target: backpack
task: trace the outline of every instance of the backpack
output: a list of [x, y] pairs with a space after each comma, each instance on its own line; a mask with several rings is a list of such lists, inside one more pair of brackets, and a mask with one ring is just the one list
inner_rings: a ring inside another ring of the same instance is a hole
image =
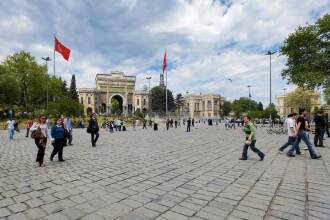
[[45, 137], [43, 135], [40, 127], [39, 126], [36, 130], [32, 131], [30, 137], [31, 135], [31, 138], [35, 139], [39, 139]]

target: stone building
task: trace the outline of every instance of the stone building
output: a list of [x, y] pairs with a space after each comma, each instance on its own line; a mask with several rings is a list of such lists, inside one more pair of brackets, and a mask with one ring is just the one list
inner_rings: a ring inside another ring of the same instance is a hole
[[[110, 114], [121, 114], [126, 115], [134, 112], [138, 107], [142, 112], [143, 110], [148, 111], [148, 93], [141, 91], [135, 91], [136, 76], [127, 76], [122, 72], [114, 71], [109, 74], [97, 74], [95, 78], [96, 88], [82, 88], [78, 89], [79, 101], [84, 107], [84, 113], [88, 115], [93, 112], [109, 115]], [[115, 106], [116, 105], [116, 112], [114, 112]]]
[[188, 117], [197, 119], [206, 118], [220, 118], [221, 116], [224, 99], [222, 96], [215, 94], [190, 94], [185, 96], [184, 95], [182, 105], [178, 107], [177, 112], [178, 113], [180, 117]]
[[[279, 95], [281, 96], [276, 96], [275, 99], [276, 101], [275, 106], [279, 116], [282, 118], [288, 117], [287, 116], [288, 114], [293, 112], [298, 113], [299, 111], [298, 107], [291, 106], [287, 106], [285, 101], [287, 97], [287, 95]], [[314, 92], [312, 97], [311, 98], [310, 102], [311, 104], [309, 107], [305, 106], [301, 106], [305, 108], [306, 108], [307, 111], [312, 112], [316, 109], [314, 108], [320, 108], [321, 106], [321, 94], [318, 92]]]

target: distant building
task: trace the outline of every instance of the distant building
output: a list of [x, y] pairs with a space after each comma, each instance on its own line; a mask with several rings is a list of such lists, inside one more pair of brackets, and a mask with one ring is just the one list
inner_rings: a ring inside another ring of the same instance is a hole
[[[290, 106], [286, 106], [286, 102], [285, 101], [287, 97], [287, 95], [283, 95], [279, 96], [276, 96], [276, 104], [275, 102], [276, 109], [278, 113], [281, 118], [286, 117], [287, 117], [288, 114], [294, 112], [298, 113], [299, 111], [299, 107]], [[312, 112], [316, 109], [314, 108], [320, 108], [321, 106], [321, 94], [318, 92], [314, 92], [314, 94], [311, 99], [311, 105], [310, 107], [302, 106], [300, 107], [306, 108], [307, 111]]]
[[96, 88], [82, 88], [78, 89], [79, 101], [84, 107], [84, 113], [88, 115], [94, 112], [104, 114], [109, 114], [114, 113], [112, 106], [113, 100], [116, 100], [119, 104], [119, 108], [117, 114], [121, 114], [126, 115], [135, 112], [138, 108], [141, 111], [148, 111], [148, 105], [149, 99], [147, 91], [135, 91], [136, 76], [127, 76], [122, 72], [114, 71], [109, 74], [96, 74], [95, 80], [96, 84]]
[[222, 96], [215, 94], [190, 94], [183, 97], [183, 102], [181, 106], [178, 106], [177, 113], [182, 117], [188, 117], [197, 119], [204, 118], [218, 118], [221, 116], [224, 99]]

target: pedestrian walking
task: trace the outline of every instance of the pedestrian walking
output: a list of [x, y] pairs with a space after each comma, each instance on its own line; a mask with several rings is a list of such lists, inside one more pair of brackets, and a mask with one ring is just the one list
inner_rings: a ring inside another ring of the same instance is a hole
[[38, 167], [44, 166], [43, 161], [44, 161], [44, 157], [46, 145], [47, 143], [47, 139], [49, 136], [48, 131], [48, 127], [46, 123], [47, 117], [44, 115], [40, 115], [39, 118], [38, 122], [34, 123], [30, 129], [31, 133], [31, 137], [34, 138], [35, 144], [37, 146], [38, 150], [36, 161]]
[[304, 109], [300, 109], [299, 112], [299, 116], [297, 119], [296, 135], [297, 137], [294, 143], [291, 147], [287, 154], [289, 157], [293, 157], [296, 155], [292, 154], [299, 144], [302, 139], [306, 145], [309, 151], [310, 155], [312, 159], [317, 159], [321, 157], [321, 155], [318, 155], [311, 143], [308, 137], [307, 132], [307, 131], [311, 131], [313, 130], [308, 127], [308, 124], [305, 118], [306, 116], [306, 110]]
[[174, 125], [175, 123], [175, 128], [177, 128], [178, 124], [178, 122], [175, 118]]
[[170, 119], [167, 119], [165, 123], [166, 125], [166, 130], [169, 130], [170, 124]]
[[147, 122], [146, 119], [143, 119], [143, 128], [141, 129], [147, 129], [147, 125], [146, 127]]
[[68, 141], [68, 145], [72, 145], [73, 135], [73, 124], [71, 119], [69, 118], [71, 117], [67, 117], [63, 126], [68, 132], [68, 137], [69, 135]]
[[15, 121], [11, 118], [9, 118], [6, 123], [7, 124], [7, 128], [8, 132], [9, 141], [12, 141], [14, 136], [15, 128]]
[[194, 127], [195, 123], [195, 121], [193, 117], [191, 124], [192, 124], [192, 127]]
[[[64, 126], [62, 121], [61, 118], [58, 118], [55, 125], [52, 127], [51, 132], [52, 143], [54, 148], [52, 152], [50, 157], [50, 161], [53, 161], [54, 156], [57, 154], [58, 154], [58, 159], [61, 163], [62, 162], [64, 161], [63, 156], [63, 150], [66, 139], [65, 134], [66, 134]], [[66, 133], [69, 134], [69, 132]]]
[[314, 118], [315, 126], [315, 130], [314, 143], [315, 147], [324, 147], [323, 144], [323, 140], [325, 129], [325, 121], [323, 115], [322, 117], [322, 112], [318, 111], [320, 112], [317, 112]]
[[247, 160], [248, 154], [248, 148], [250, 147], [253, 152], [257, 153], [260, 158], [260, 161], [264, 160], [265, 154], [262, 152], [255, 146], [256, 142], [256, 129], [251, 120], [250, 116], [244, 116], [243, 120], [244, 122], [245, 141], [245, 143], [243, 147], [242, 158], [241, 156], [240, 160]]
[[33, 123], [33, 122], [31, 118], [29, 118], [26, 123], [26, 137], [30, 136], [29, 135], [30, 129], [32, 127]]
[[96, 147], [96, 143], [99, 137], [99, 128], [97, 120], [96, 115], [97, 114], [93, 113], [89, 121], [89, 126], [88, 124], [87, 132], [91, 134], [91, 139], [92, 147]]
[[187, 121], [187, 132], [190, 132], [191, 130], [191, 121], [190, 117]]
[[324, 116], [325, 120], [324, 118], [325, 122], [325, 131], [327, 135], [328, 139], [330, 137], [329, 128], [328, 114], [327, 112]]
[[[286, 148], [294, 143], [296, 138], [296, 120], [295, 122], [296, 113], [290, 113], [284, 123], [284, 129], [286, 130], [288, 137], [288, 139], [286, 143], [279, 148], [279, 152], [282, 153]], [[296, 150], [296, 154], [301, 154], [300, 149], [298, 144], [295, 150]]]

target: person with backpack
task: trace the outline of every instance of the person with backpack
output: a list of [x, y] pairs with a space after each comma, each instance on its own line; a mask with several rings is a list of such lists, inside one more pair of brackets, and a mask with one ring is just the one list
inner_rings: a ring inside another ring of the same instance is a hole
[[63, 158], [63, 152], [64, 144], [66, 141], [65, 133], [65, 129], [61, 118], [60, 118], [56, 121], [56, 125], [53, 126], [51, 130], [51, 133], [52, 143], [54, 147], [50, 157], [50, 161], [53, 161], [54, 156], [57, 154], [58, 154], [58, 160], [61, 162], [65, 161]]
[[245, 141], [245, 143], [243, 147], [242, 158], [241, 156], [240, 160], [247, 160], [248, 154], [248, 148], [250, 147], [252, 151], [258, 154], [260, 158], [260, 162], [261, 161], [264, 159], [265, 155], [264, 153], [260, 151], [256, 146], [255, 148], [256, 140], [256, 129], [251, 120], [250, 116], [244, 116], [243, 120], [244, 122]]
[[88, 124], [87, 132], [91, 134], [91, 139], [92, 147], [96, 147], [96, 143], [99, 137], [99, 128], [96, 116], [96, 113], [93, 113], [89, 121], [89, 126]]
[[33, 138], [38, 149], [38, 151], [36, 161], [38, 167], [40, 167], [44, 166], [43, 161], [45, 153], [45, 150], [47, 142], [47, 138], [49, 137], [47, 124], [46, 123], [47, 117], [44, 115], [40, 115], [39, 117], [39, 121], [33, 124], [31, 128], [30, 129], [31, 133], [31, 137]]

